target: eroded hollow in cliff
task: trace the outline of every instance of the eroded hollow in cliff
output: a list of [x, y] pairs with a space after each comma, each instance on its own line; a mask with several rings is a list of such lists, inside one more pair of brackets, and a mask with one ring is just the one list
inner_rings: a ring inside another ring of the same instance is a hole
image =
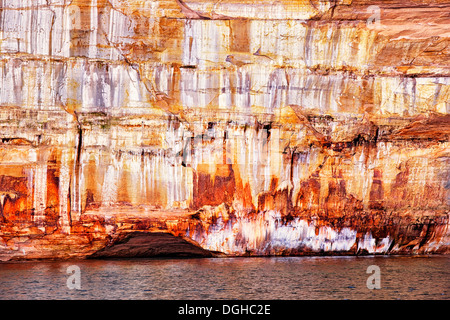
[[103, 259], [126, 258], [140, 258], [163, 257], [211, 257], [214, 255], [209, 251], [204, 249], [192, 242], [168, 233], [160, 232], [133, 232], [124, 234], [113, 240], [111, 244], [87, 257], [90, 258]]

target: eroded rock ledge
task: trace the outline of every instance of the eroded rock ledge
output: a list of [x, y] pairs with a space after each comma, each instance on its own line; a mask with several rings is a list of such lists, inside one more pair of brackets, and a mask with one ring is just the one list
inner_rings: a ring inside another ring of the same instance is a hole
[[88, 258], [102, 259], [135, 258], [164, 257], [213, 257], [212, 253], [200, 247], [191, 241], [176, 237], [170, 233], [154, 232], [130, 232], [132, 233], [121, 234], [109, 244], [100, 250], [88, 256]]
[[230, 255], [347, 254], [393, 254], [448, 253], [450, 248], [449, 209], [450, 62], [448, 20], [449, 3], [442, 1], [274, 1], [82, 0], [3, 0], [0, 9], [0, 201], [0, 259], [62, 259], [100, 255], [129, 256], [190, 253], [201, 256], [219, 253]]

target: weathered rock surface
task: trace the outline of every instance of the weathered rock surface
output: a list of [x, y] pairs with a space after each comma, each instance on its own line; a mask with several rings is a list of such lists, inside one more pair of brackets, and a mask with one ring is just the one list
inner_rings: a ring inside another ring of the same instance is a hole
[[[72, 0], [2, 0], [0, 14], [0, 260], [82, 257], [105, 251], [112, 239], [125, 239], [136, 232], [156, 233], [147, 250], [138, 236], [139, 252], [158, 254], [189, 240], [204, 249], [234, 255], [401, 253], [448, 253], [450, 246], [449, 209], [450, 59], [448, 17], [450, 5], [444, 1], [366, 1], [338, 0], [286, 1]], [[165, 235], [160, 232], [180, 237], [180, 243]]]

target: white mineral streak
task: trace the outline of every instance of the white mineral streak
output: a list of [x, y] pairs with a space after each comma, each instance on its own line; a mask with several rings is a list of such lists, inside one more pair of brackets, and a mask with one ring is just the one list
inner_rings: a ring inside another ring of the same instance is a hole
[[360, 238], [358, 242], [358, 250], [367, 250], [368, 253], [386, 253], [388, 250], [392, 242], [388, 236], [382, 239], [376, 240], [378, 239], [373, 238], [372, 234], [370, 233], [366, 233], [363, 238]]
[[229, 28], [226, 22], [217, 22], [212, 24], [206, 20], [186, 20], [185, 25], [183, 47], [183, 54], [182, 61], [184, 65], [194, 65], [200, 68], [217, 64], [224, 61], [229, 47], [229, 37], [223, 37], [223, 34], [229, 34]]
[[183, 2], [193, 10], [203, 13], [215, 13], [230, 17], [248, 18], [255, 19], [300, 19], [302, 20], [311, 18], [316, 14], [325, 12], [330, 8], [332, 1], [319, 1], [316, 6], [313, 6], [310, 1], [306, 0], [298, 1], [288, 1], [266, 2], [259, 3], [257, 6], [253, 5], [253, 1], [241, 1], [237, 2], [233, 1], [221, 1], [214, 3], [210, 1], [202, 1], [188, 0]]
[[[363, 106], [364, 101], [359, 98], [363, 84], [363, 77], [343, 74], [323, 75], [312, 74], [301, 69], [291, 69], [287, 71], [266, 66], [241, 66], [234, 72], [222, 70], [220, 79], [218, 72], [193, 69], [185, 69], [181, 70], [180, 98], [182, 105], [187, 109], [196, 107], [205, 108], [215, 102], [222, 108], [234, 108], [238, 111], [248, 111], [251, 106], [263, 107], [265, 113], [274, 114], [282, 107], [289, 105], [299, 105], [307, 109], [312, 109], [331, 114], [345, 114], [346, 110], [342, 110], [343, 99], [350, 100], [352, 110], [357, 110]], [[450, 107], [448, 103], [448, 89], [450, 85], [448, 78], [441, 77], [419, 78], [400, 78], [380, 77], [373, 82], [369, 80], [369, 85], [374, 87], [379, 94], [375, 95], [374, 104], [377, 111], [381, 114], [393, 114], [400, 115], [406, 110], [411, 114], [417, 114], [424, 111], [432, 111], [442, 113], [447, 113]], [[288, 85], [286, 79], [287, 74], [290, 80]], [[247, 70], [258, 68], [256, 72]]]
[[108, 166], [106, 170], [105, 177], [102, 185], [103, 185], [101, 196], [102, 196], [102, 204], [105, 206], [110, 206], [117, 201], [118, 181], [118, 171], [117, 164]]
[[318, 234], [315, 233], [317, 228], [313, 222], [308, 223], [306, 220], [295, 218], [291, 221], [286, 223], [282, 222], [278, 213], [272, 210], [259, 214], [254, 220], [244, 216], [237, 217], [236, 221], [224, 223], [222, 215], [220, 213], [215, 224], [209, 226], [208, 232], [187, 231], [187, 236], [198, 242], [205, 249], [224, 252], [230, 254], [242, 254], [249, 251], [255, 254], [274, 254], [278, 253], [282, 250], [297, 249], [309, 249], [313, 251], [348, 251], [355, 244], [357, 232], [348, 228], [344, 228], [340, 231], [336, 231], [330, 227], [319, 227]]
[[[310, 74], [304, 67], [322, 66], [334, 69], [355, 68], [362, 72], [373, 66], [375, 56], [385, 43], [375, 41], [377, 32], [369, 29], [330, 24], [320, 28], [307, 25], [295, 13], [307, 15], [330, 7], [330, 2], [322, 1], [316, 10], [308, 1], [291, 3], [285, 2], [276, 4], [270, 3], [253, 6], [244, 5], [245, 10], [240, 12], [238, 3], [219, 3], [208, 11], [235, 10], [243, 14], [255, 15], [248, 23], [250, 53], [259, 51], [260, 55], [247, 55], [236, 59], [253, 64], [219, 72], [207, 70], [213, 66], [229, 65], [225, 60], [231, 49], [230, 37], [233, 33], [231, 25], [224, 20], [185, 20], [181, 60], [184, 65], [197, 66], [195, 70], [183, 70], [181, 78], [181, 101], [185, 107], [205, 107], [211, 104], [218, 104], [222, 107], [234, 106], [240, 110], [253, 106], [262, 106], [271, 114], [275, 108], [288, 104], [298, 104], [308, 108], [317, 108], [323, 112], [339, 112], [342, 96], [354, 96], [356, 111], [363, 100], [358, 99], [360, 87], [353, 84], [363, 81], [359, 75], [351, 82], [345, 73], [325, 75]], [[122, 60], [122, 50], [118, 44], [126, 44], [133, 40], [135, 22], [117, 8], [127, 5], [114, 1], [100, 13], [96, 0], [88, 2], [89, 44], [85, 54], [70, 49], [70, 32], [86, 26], [81, 24], [81, 9], [74, 4], [62, 1], [3, 0], [1, 14], [2, 23], [0, 48], [3, 53], [23, 53], [38, 55], [72, 56], [81, 63], [69, 61], [65, 62], [68, 74], [55, 73], [54, 62], [43, 63], [35, 60], [26, 60], [27, 66], [22, 66], [23, 62], [12, 59], [2, 59], [1, 89], [0, 104], [5, 105], [18, 105], [32, 107], [42, 105], [50, 108], [58, 104], [57, 96], [83, 106], [83, 110], [106, 109], [113, 111], [126, 106], [121, 112], [135, 113], [146, 109], [146, 89], [139, 81], [135, 70], [124, 65], [107, 69], [84, 58]], [[375, 91], [375, 108], [382, 114], [402, 114], [406, 110], [410, 114], [427, 111], [448, 113], [448, 77], [375, 77], [373, 84]], [[161, 13], [156, 2], [149, 2], [145, 7], [152, 8], [152, 14], [147, 19], [154, 22]], [[191, 2], [192, 6], [207, 9], [209, 2]], [[285, 72], [294, 73], [287, 88]], [[287, 71], [275, 67], [281, 63], [291, 66]], [[66, 94], [57, 91], [63, 87], [70, 88]], [[127, 96], [117, 97], [119, 92], [129, 92]], [[162, 93], [167, 89], [167, 85], [162, 85]], [[270, 19], [264, 19], [264, 15], [270, 15]], [[290, 14], [289, 18], [279, 14]], [[238, 88], [233, 94], [232, 87]]]
[[38, 163], [35, 170], [34, 193], [34, 202], [33, 206], [34, 210], [34, 221], [36, 225], [41, 226], [45, 220], [45, 212], [47, 201], [47, 163], [43, 161]]
[[91, 0], [90, 15], [90, 28], [89, 45], [89, 49], [88, 56], [92, 58], [96, 57], [97, 53], [98, 37], [98, 15], [97, 0]]
[[[450, 245], [450, 232], [449, 234], [450, 226], [450, 220], [447, 220], [447, 224], [443, 225], [437, 227], [435, 232], [438, 233], [446, 235], [439, 241], [436, 241], [436, 238], [432, 238], [427, 245], [427, 249], [426, 252], [432, 252], [442, 246], [446, 246]], [[394, 249], [398, 248], [398, 247], [397, 243], [394, 247]]]
[[33, 206], [34, 202], [33, 199], [34, 193], [30, 191], [33, 190], [34, 184], [34, 170], [30, 168], [27, 168], [25, 171], [26, 176], [27, 180], [27, 190], [31, 190], [27, 193], [27, 201], [26, 199], [27, 208], [33, 208]]
[[[61, 110], [59, 105], [82, 105], [82, 111], [107, 111], [113, 114], [133, 114], [139, 112], [147, 113], [151, 111], [147, 102], [148, 92], [134, 69], [124, 65], [103, 65], [84, 59], [77, 59], [64, 62], [47, 62], [36, 60], [26, 61], [15, 59], [2, 59], [0, 63], [0, 104], [9, 106], [20, 105], [24, 108], [43, 110]], [[244, 111], [253, 106], [263, 106], [265, 112], [273, 114], [281, 107], [292, 104], [300, 105], [305, 108], [318, 109], [322, 112], [338, 113], [344, 97], [353, 96], [354, 105], [351, 109], [358, 109], [363, 101], [358, 98], [363, 80], [358, 76], [351, 81], [345, 74], [327, 75], [310, 74], [302, 69], [290, 69], [286, 71], [268, 66], [242, 66], [235, 71], [225, 70], [221, 71], [221, 78], [217, 72], [185, 68], [181, 70], [180, 99], [184, 108], [206, 107], [217, 102], [220, 107], [228, 108], [234, 103], [234, 108]], [[409, 78], [377, 77], [373, 84], [376, 94], [374, 98], [374, 107], [381, 114], [401, 114], [406, 111], [412, 114], [427, 111], [446, 113], [450, 110], [448, 95], [450, 84], [448, 77]], [[154, 73], [160, 91], [166, 93], [173, 78], [168, 68], [159, 68]], [[287, 72], [290, 80], [287, 86], [285, 72]], [[257, 68], [258, 72], [248, 71]], [[361, 85], [356, 87], [355, 82]]]
[[66, 233], [70, 233], [70, 210], [69, 206], [70, 184], [70, 179], [71, 174], [70, 167], [70, 163], [73, 155], [67, 150], [62, 150], [61, 163], [59, 175], [59, 207], [60, 217], [59, 221], [61, 228], [62, 232]]
[[157, 153], [143, 156], [134, 154], [128, 154], [114, 155], [111, 157], [102, 159], [102, 162], [108, 161], [110, 163], [105, 169], [103, 174], [100, 169], [98, 173], [100, 180], [102, 175], [101, 204], [106, 207], [119, 205], [124, 201], [129, 204], [137, 206], [142, 205], [157, 206], [169, 209], [180, 208], [187, 208], [192, 191], [191, 174], [189, 174], [188, 169], [174, 164], [178, 160], [174, 157], [164, 155], [161, 151]]
[[38, 55], [49, 55], [53, 52], [50, 41], [51, 37], [54, 14], [51, 7], [47, 5], [46, 0], [21, 0], [17, 1], [13, 0], [2, 0], [2, 16], [0, 20], [2, 21], [2, 39], [0, 48], [2, 52], [23, 52]]
[[380, 92], [380, 94], [375, 96], [375, 104], [380, 106], [380, 112], [384, 114], [399, 114], [404, 111], [413, 114], [429, 111], [443, 113], [450, 113], [449, 94], [450, 77], [410, 78], [381, 77], [376, 79], [375, 84], [375, 92]]

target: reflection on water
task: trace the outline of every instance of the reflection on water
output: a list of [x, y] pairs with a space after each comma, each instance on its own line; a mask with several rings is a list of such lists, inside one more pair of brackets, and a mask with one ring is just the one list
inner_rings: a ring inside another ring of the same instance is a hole
[[[58, 262], [34, 262], [0, 263], [0, 299], [281, 299], [285, 300], [314, 299], [449, 299], [449, 267], [450, 257], [443, 256], [419, 257], [392, 257], [377, 256], [373, 257], [283, 257], [259, 258], [190, 259], [81, 260]], [[72, 265], [79, 266], [81, 273], [81, 290], [67, 288], [67, 268]], [[371, 274], [365, 273], [370, 265], [380, 266], [381, 276], [381, 289], [369, 290], [366, 284], [368, 278]]]

